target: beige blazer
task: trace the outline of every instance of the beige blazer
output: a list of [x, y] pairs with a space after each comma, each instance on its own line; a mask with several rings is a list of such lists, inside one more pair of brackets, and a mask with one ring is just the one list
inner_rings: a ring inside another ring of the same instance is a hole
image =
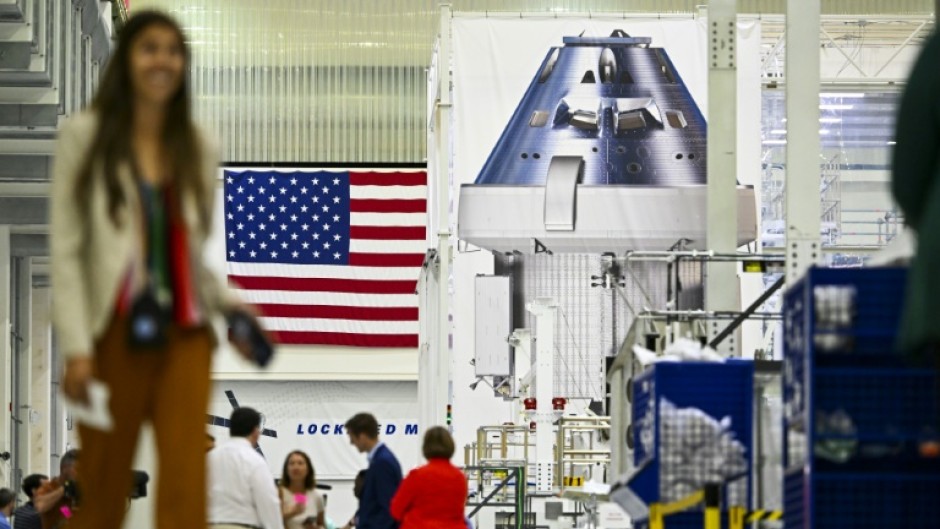
[[[133, 262], [142, 262], [141, 225], [142, 220], [136, 182], [129, 166], [118, 168], [127, 202], [118, 212], [119, 226], [112, 222], [109, 214], [101, 163], [94, 164], [93, 169], [100, 178], [93, 178], [87, 211], [79, 204], [77, 185], [78, 173], [96, 133], [98, 118], [92, 112], [85, 112], [68, 120], [60, 131], [54, 161], [51, 197], [50, 240], [53, 299], [53, 322], [61, 352], [67, 357], [92, 355], [95, 341], [106, 329], [113, 316], [121, 285]], [[193, 281], [204, 317], [208, 318], [233, 305], [236, 301], [226, 285], [203, 264], [202, 255], [210, 227], [200, 225], [198, 212], [204, 208], [212, 210], [218, 166], [217, 150], [208, 141], [202, 141], [203, 161], [201, 174], [190, 176], [203, 179], [208, 191], [206, 203], [198, 203], [194, 196], [182, 196], [182, 213], [188, 228]]]

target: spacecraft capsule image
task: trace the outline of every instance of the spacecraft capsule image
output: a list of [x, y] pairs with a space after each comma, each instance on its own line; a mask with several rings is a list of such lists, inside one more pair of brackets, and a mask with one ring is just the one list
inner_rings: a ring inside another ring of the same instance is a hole
[[[461, 188], [458, 228], [459, 238], [494, 251], [533, 251], [535, 241], [553, 251], [590, 253], [631, 249], [667, 249], [680, 239], [692, 240], [691, 248], [704, 246], [707, 123], [665, 49], [652, 47], [650, 37], [631, 37], [618, 29], [608, 37], [564, 36], [563, 45], [549, 50], [475, 181]], [[738, 186], [739, 239], [743, 245], [756, 238], [756, 207], [752, 188]]]
[[707, 123], [664, 49], [649, 48], [650, 38], [631, 38], [621, 32], [608, 38], [565, 37], [563, 47], [550, 50], [477, 179], [476, 184], [544, 184], [552, 155], [581, 156], [585, 165], [581, 184], [663, 185], [705, 184]]

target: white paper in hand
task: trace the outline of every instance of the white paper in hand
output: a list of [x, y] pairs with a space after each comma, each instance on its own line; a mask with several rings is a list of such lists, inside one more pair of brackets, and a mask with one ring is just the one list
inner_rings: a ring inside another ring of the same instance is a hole
[[110, 391], [107, 385], [97, 380], [90, 380], [87, 387], [88, 397], [88, 404], [79, 403], [66, 398], [66, 404], [74, 419], [88, 427], [107, 432], [113, 428], [113, 422], [109, 409]]

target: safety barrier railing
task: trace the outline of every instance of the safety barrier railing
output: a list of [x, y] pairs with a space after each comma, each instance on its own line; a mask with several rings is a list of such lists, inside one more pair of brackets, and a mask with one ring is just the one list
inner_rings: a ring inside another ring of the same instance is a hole
[[782, 520], [783, 512], [775, 510], [749, 510], [743, 507], [732, 507], [728, 509], [729, 521], [729, 529], [743, 529], [745, 525], [766, 521], [777, 521]]
[[[472, 509], [467, 515], [471, 520], [482, 508], [499, 508], [510, 507], [514, 509], [511, 522], [513, 529], [523, 529], [525, 524], [526, 474], [526, 464], [517, 465], [467, 466], [462, 468], [467, 478], [477, 475], [477, 488], [476, 493], [481, 496], [486, 493], [482, 499], [468, 501], [465, 506]], [[484, 479], [484, 475], [494, 475], [492, 490], [488, 490], [484, 483], [491, 480]], [[502, 492], [511, 492], [511, 499], [497, 497]]]
[[599, 445], [599, 432], [606, 432], [609, 437], [610, 425], [610, 416], [564, 416], [558, 419], [555, 449], [554, 485], [558, 487], [578, 487], [583, 485], [586, 476], [605, 480], [609, 470], [611, 449]]
[[[665, 518], [687, 511], [700, 505], [704, 505], [703, 529], [722, 529], [722, 516], [725, 512], [722, 508], [722, 484], [710, 484], [703, 489], [677, 501], [668, 503], [652, 503], [649, 507], [649, 529], [669, 529]], [[739, 506], [734, 506], [727, 509], [728, 529], [744, 529], [745, 525], [763, 521], [776, 521], [782, 518], [783, 512], [772, 510], [752, 510]]]

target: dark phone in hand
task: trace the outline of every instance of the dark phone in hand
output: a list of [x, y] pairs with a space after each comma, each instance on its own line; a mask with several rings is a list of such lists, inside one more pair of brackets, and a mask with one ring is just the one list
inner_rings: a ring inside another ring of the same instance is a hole
[[256, 320], [250, 315], [243, 311], [236, 310], [230, 313], [227, 318], [229, 327], [230, 336], [232, 340], [243, 344], [247, 344], [250, 351], [252, 359], [256, 365], [263, 368], [267, 366], [274, 354], [273, 346], [258, 326]]

